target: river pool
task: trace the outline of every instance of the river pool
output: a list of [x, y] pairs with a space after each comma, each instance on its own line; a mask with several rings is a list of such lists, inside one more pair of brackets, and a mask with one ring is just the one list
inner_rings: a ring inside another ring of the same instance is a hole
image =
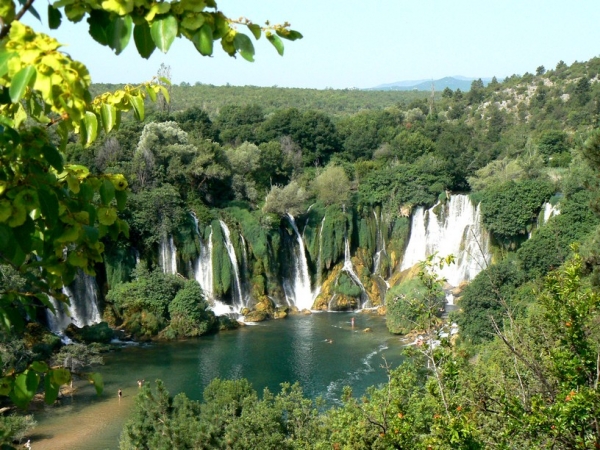
[[[293, 315], [284, 320], [270, 321], [208, 336], [181, 342], [124, 346], [122, 350], [105, 356], [105, 365], [94, 368], [104, 376], [105, 390], [103, 396], [97, 397], [92, 386], [83, 384], [73, 397], [63, 398], [61, 406], [48, 407], [34, 414], [38, 424], [31, 437], [32, 447], [36, 450], [50, 449], [55, 450], [65, 449], [76, 450], [118, 449], [119, 435], [131, 409], [138, 389], [137, 380], [142, 378], [148, 383], [161, 378], [172, 395], [184, 391], [192, 399], [201, 400], [204, 387], [214, 378], [247, 378], [260, 393], [265, 388], [277, 393], [281, 382], [300, 382], [305, 394], [312, 398], [323, 397], [330, 406], [338, 402], [344, 386], [351, 386], [356, 396], [362, 394], [368, 386], [385, 382], [384, 358], [393, 368], [401, 362], [402, 342], [387, 332], [384, 318], [368, 313], [316, 313], [309, 315]], [[123, 398], [117, 398], [117, 389], [123, 389]]]

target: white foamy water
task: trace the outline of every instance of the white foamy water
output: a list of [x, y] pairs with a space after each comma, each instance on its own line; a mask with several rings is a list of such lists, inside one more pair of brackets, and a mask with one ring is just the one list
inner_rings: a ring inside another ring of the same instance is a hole
[[417, 208], [412, 217], [410, 239], [401, 266], [401, 270], [405, 270], [424, 260], [429, 256], [437, 252], [438, 256], [445, 257], [451, 254], [455, 256], [455, 264], [447, 266], [442, 270], [438, 270], [438, 274], [446, 279], [450, 285], [457, 286], [462, 282], [471, 280], [488, 265], [491, 258], [489, 247], [489, 234], [482, 228], [480, 206], [474, 206], [467, 195], [453, 195], [445, 205], [438, 204], [427, 210], [421, 207]]

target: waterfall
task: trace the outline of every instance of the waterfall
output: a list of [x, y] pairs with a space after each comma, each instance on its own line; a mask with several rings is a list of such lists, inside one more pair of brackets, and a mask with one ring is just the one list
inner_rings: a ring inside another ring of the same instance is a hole
[[47, 318], [50, 330], [56, 333], [61, 333], [71, 322], [79, 328], [101, 322], [101, 317], [98, 307], [98, 289], [95, 277], [85, 274], [83, 271], [79, 270], [76, 277], [72, 283], [68, 286], [63, 287], [63, 292], [69, 299], [71, 305], [68, 306], [51, 297], [49, 297], [57, 313], [53, 315], [51, 311], [47, 311]]
[[[244, 282], [242, 283], [242, 287], [245, 293], [249, 292], [249, 285], [248, 281], [249, 275], [248, 277], [249, 271], [248, 260], [247, 247], [246, 242], [244, 237], [240, 232], [240, 236], [242, 251], [242, 257], [241, 272], [244, 276]], [[243, 297], [247, 299], [248, 295], [245, 294]], [[248, 303], [246, 300], [246, 304]]]
[[322, 220], [321, 225], [319, 232], [319, 247], [317, 261], [317, 280], [315, 292], [313, 294], [313, 298], [315, 298], [319, 295], [321, 291], [322, 281], [322, 269], [323, 271], [322, 264], [323, 266], [322, 257], [323, 235], [323, 230], [326, 218], [325, 215]]
[[288, 219], [295, 233], [298, 246], [294, 250], [295, 261], [293, 267], [293, 278], [291, 284], [284, 282], [284, 287], [287, 296], [299, 310], [307, 309], [311, 309], [314, 301], [313, 295], [311, 289], [310, 277], [308, 271], [308, 267], [303, 240], [296, 225], [294, 218], [291, 214], [287, 214]]
[[384, 221], [382, 220], [380, 221], [375, 211], [373, 211], [376, 223], [376, 251], [374, 257], [373, 274], [380, 275], [381, 255], [386, 253], [385, 245], [385, 241], [381, 224], [379, 223]]
[[408, 269], [436, 252], [441, 258], [451, 254], [455, 255], [455, 264], [443, 268], [437, 271], [439, 275], [445, 278], [451, 286], [457, 286], [464, 281], [470, 281], [482, 270], [487, 266], [491, 257], [489, 249], [489, 234], [483, 230], [481, 221], [480, 206], [474, 206], [467, 195], [452, 195], [446, 205], [438, 204], [428, 210], [421, 207], [417, 208], [412, 218], [410, 239], [401, 266], [401, 270]]
[[160, 266], [165, 274], [177, 274], [177, 250], [174, 243], [172, 235], [168, 237], [168, 239], [166, 235], [161, 239], [159, 250], [159, 258]]
[[235, 283], [233, 291], [233, 303], [239, 313], [245, 305], [240, 279], [239, 268], [236, 253], [230, 238], [230, 231], [225, 223], [221, 220], [219, 220], [225, 239], [225, 244], [234, 274], [234, 279]]
[[552, 203], [546, 202], [543, 207], [543, 222], [544, 224], [552, 217], [560, 214], [560, 209], [555, 205], [550, 204]]
[[[345, 236], [344, 243], [345, 247], [344, 258], [344, 262], [342, 270], [348, 273], [348, 274], [356, 284], [360, 287], [361, 291], [361, 302], [366, 298], [368, 298], [364, 286], [360, 280], [353, 267], [352, 260], [351, 262], [350, 245], [349, 240], [347, 236]], [[361, 303], [360, 307], [364, 306]]]
[[207, 301], [213, 299], [213, 280], [212, 257], [212, 226], [207, 243], [202, 240], [198, 230], [198, 225], [196, 217], [196, 228], [200, 243], [200, 253], [195, 264], [194, 276], [196, 280], [200, 285]]

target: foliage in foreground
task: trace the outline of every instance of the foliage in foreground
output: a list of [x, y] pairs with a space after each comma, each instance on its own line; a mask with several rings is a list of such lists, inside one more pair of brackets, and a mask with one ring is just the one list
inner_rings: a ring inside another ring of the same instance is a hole
[[597, 448], [600, 444], [600, 396], [598, 392], [600, 336], [596, 321], [600, 312], [600, 298], [584, 278], [584, 260], [576, 253], [561, 269], [548, 275], [523, 317], [515, 319], [506, 311], [497, 314], [495, 340], [480, 348], [477, 358], [445, 339], [435, 348], [427, 342], [407, 350], [409, 359], [396, 369], [387, 368], [388, 383], [371, 388], [359, 399], [346, 388], [341, 405], [319, 411], [316, 404], [304, 397], [298, 386], [283, 385], [281, 393], [274, 395], [266, 390], [261, 400], [246, 380], [225, 381], [216, 380], [206, 388], [203, 403], [190, 400], [182, 393], [171, 399], [160, 381], [155, 390], [145, 387], [138, 396], [134, 414], [125, 427], [120, 449], [149, 448], [198, 448], [379, 449], [400, 448], [429, 449], [466, 449]]

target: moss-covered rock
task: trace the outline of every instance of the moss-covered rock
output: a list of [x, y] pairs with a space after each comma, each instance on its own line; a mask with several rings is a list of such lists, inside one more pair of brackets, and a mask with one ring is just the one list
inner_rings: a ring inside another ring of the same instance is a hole
[[114, 337], [114, 332], [105, 321], [99, 323], [79, 328], [73, 324], [70, 324], [65, 330], [65, 335], [77, 342], [90, 343], [96, 342], [97, 343], [109, 343]]
[[275, 305], [273, 301], [265, 295], [263, 295], [257, 299], [259, 300], [255, 306], [255, 310], [259, 312], [263, 312], [269, 316], [273, 316], [275, 312]]
[[282, 319], [287, 317], [289, 310], [290, 309], [286, 306], [282, 306], [276, 308], [272, 316], [276, 319]]
[[268, 314], [263, 311], [259, 311], [253, 310], [255, 311], [250, 311], [244, 318], [246, 322], [260, 322], [265, 320], [269, 318]]
[[218, 328], [220, 331], [236, 329], [240, 327], [240, 323], [235, 320], [233, 320], [227, 316], [219, 316], [217, 317], [218, 321]]

